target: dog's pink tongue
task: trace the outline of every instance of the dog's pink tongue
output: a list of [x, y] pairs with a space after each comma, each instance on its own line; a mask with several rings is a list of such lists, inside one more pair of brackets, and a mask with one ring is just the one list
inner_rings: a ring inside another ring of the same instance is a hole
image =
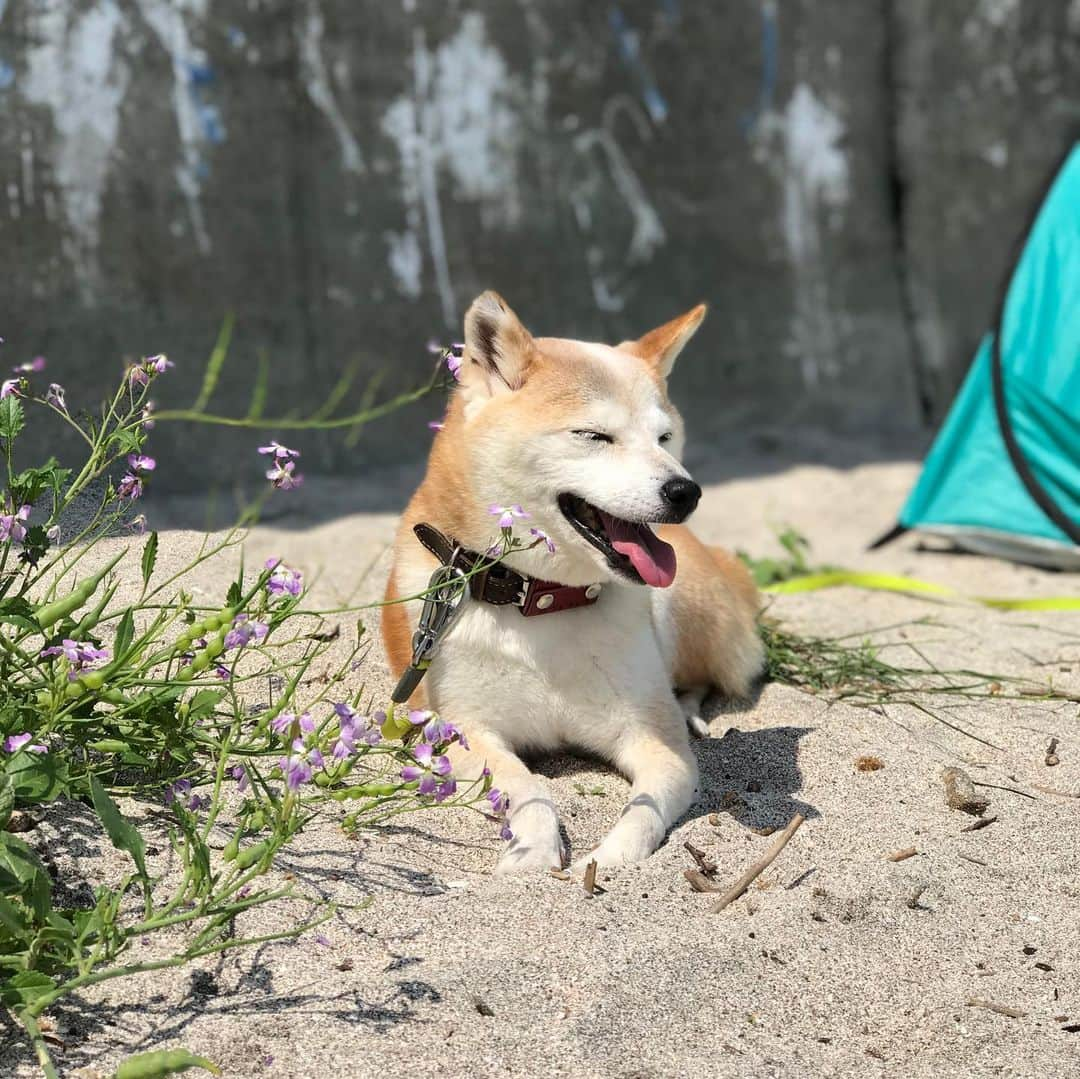
[[676, 575], [676, 556], [673, 548], [653, 533], [648, 525], [631, 523], [602, 513], [603, 522], [608, 536], [614, 549], [629, 559], [637, 572], [647, 585], [663, 588], [671, 585]]

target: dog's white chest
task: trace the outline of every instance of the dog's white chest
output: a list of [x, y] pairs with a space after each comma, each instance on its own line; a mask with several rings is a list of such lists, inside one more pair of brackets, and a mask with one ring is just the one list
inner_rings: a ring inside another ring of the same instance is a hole
[[646, 702], [668, 686], [665, 665], [653, 627], [648, 596], [643, 589], [610, 587], [595, 605], [547, 615], [524, 618], [516, 608], [494, 606], [470, 600], [430, 668], [428, 692], [433, 706], [458, 722], [496, 732], [517, 748], [549, 749], [566, 743], [591, 748], [609, 742], [626, 700]]

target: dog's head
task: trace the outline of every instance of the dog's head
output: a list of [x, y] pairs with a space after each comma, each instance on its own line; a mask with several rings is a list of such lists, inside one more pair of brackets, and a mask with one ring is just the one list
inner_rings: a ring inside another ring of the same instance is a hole
[[[618, 580], [665, 587], [675, 578], [675, 551], [654, 534], [649, 524], [682, 522], [696, 507], [701, 491], [680, 462], [684, 441], [683, 422], [667, 395], [666, 381], [677, 356], [700, 324], [706, 311], [701, 305], [635, 341], [612, 346], [555, 338], [533, 338], [501, 297], [487, 291], [473, 302], [465, 318], [465, 352], [459, 375], [461, 385], [447, 434], [464, 454], [479, 510], [486, 513], [489, 505], [521, 504], [532, 517], [519, 529], [528, 541], [528, 525], [542, 530], [556, 544], [554, 555], [541, 548], [511, 556], [508, 563], [532, 575], [576, 585], [602, 580]], [[490, 516], [473, 526], [497, 533], [497, 523]]]

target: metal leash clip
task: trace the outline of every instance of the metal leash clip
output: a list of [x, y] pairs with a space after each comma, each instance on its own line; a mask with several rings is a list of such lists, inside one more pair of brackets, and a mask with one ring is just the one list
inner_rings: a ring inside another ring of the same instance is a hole
[[426, 591], [423, 609], [411, 643], [413, 649], [410, 664], [403, 673], [391, 696], [392, 703], [398, 704], [407, 701], [422, 680], [443, 639], [461, 613], [468, 593], [468, 583], [463, 570], [453, 565], [441, 565], [433, 573]]

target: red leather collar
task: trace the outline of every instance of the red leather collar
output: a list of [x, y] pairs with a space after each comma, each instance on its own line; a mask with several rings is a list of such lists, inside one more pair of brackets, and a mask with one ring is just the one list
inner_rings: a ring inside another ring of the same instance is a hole
[[414, 532], [421, 544], [444, 565], [453, 565], [469, 575], [469, 587], [473, 598], [495, 605], [515, 605], [524, 617], [555, 613], [594, 604], [601, 593], [602, 585], [572, 586], [528, 577], [473, 551], [465, 549], [432, 525], [423, 522], [414, 526]]

